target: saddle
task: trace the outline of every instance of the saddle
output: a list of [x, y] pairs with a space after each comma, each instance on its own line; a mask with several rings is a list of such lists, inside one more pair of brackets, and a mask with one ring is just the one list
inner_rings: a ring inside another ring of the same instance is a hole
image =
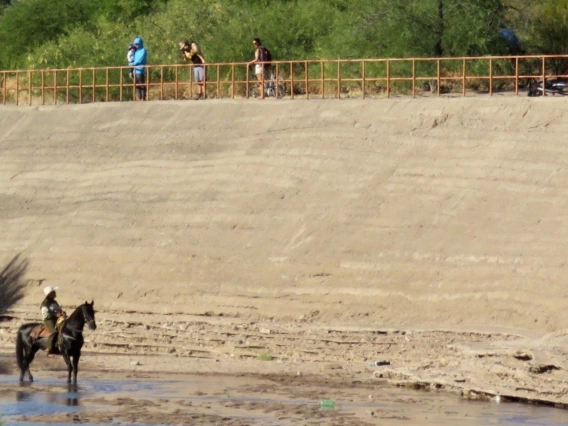
[[42, 338], [47, 337], [48, 337], [52, 334], [48, 328], [44, 325], [40, 324], [35, 327], [34, 327], [30, 333], [30, 335], [33, 339], [35, 341]]
[[[39, 324], [31, 330], [30, 335], [35, 341], [39, 339], [51, 336], [52, 334], [48, 328], [43, 324]], [[63, 310], [58, 316], [55, 327], [56, 331], [60, 333], [62, 329], [65, 324], [67, 317], [67, 315]]]

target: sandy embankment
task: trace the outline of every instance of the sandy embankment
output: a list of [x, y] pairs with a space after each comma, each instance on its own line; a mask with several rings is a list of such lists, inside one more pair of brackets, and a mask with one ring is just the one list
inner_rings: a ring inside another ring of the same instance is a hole
[[[33, 108], [0, 107], [0, 256], [4, 263], [21, 251], [31, 262], [26, 298], [14, 310], [15, 320], [0, 324], [1, 352], [12, 352], [14, 329], [36, 316], [43, 284], [60, 286], [60, 303], [69, 308], [94, 297], [98, 311], [99, 330], [89, 335], [85, 367], [112, 370], [218, 372], [220, 359], [225, 372], [284, 372], [372, 378], [367, 361], [385, 358], [393, 363], [382, 376], [394, 381], [437, 382], [449, 389], [471, 389], [567, 403], [565, 360], [567, 314], [565, 277], [568, 234], [568, 155], [565, 99], [488, 98], [359, 101], [234, 101], [125, 103]], [[259, 353], [270, 354], [278, 363], [256, 362]], [[108, 357], [109, 352], [129, 355]]]

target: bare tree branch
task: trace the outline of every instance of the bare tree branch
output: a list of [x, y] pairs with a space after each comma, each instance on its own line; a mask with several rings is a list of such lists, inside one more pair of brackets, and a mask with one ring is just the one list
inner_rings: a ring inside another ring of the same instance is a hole
[[[23, 279], [28, 267], [28, 263], [27, 259], [20, 259], [20, 253], [14, 257], [0, 273], [0, 317], [6, 312], [23, 297], [23, 291], [25, 283]], [[10, 370], [7, 366], [0, 363], [0, 374], [7, 374]]]
[[9, 309], [23, 297], [23, 293], [24, 283], [23, 279], [28, 267], [28, 261], [25, 259], [20, 259], [20, 255], [18, 253], [0, 273], [0, 315], [4, 314]]

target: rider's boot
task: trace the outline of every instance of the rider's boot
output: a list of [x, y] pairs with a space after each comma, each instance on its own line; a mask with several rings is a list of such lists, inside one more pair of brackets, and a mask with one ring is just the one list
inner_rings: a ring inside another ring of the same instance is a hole
[[48, 337], [48, 340], [47, 349], [46, 353], [48, 357], [53, 354], [54, 350], [54, 348], [55, 338], [57, 333], [55, 332]]

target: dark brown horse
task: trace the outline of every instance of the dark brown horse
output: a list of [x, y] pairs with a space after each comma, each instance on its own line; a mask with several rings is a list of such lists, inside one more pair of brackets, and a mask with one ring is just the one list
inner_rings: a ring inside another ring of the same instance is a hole
[[[94, 302], [90, 303], [86, 302], [80, 306], [69, 316], [61, 330], [61, 334], [54, 345], [54, 349], [53, 353], [61, 354], [66, 362], [68, 369], [68, 383], [71, 383], [71, 376], [73, 372], [73, 383], [77, 383], [78, 364], [81, 354], [81, 349], [84, 343], [83, 334], [83, 328], [86, 323], [91, 330], [96, 330]], [[30, 382], [34, 380], [29, 367], [34, 358], [37, 351], [41, 349], [46, 350], [48, 342], [48, 337], [44, 337], [36, 338], [34, 331], [42, 323], [30, 323], [21, 326], [17, 332], [16, 351], [17, 362], [21, 372], [20, 381], [24, 381], [24, 376], [27, 370]]]

